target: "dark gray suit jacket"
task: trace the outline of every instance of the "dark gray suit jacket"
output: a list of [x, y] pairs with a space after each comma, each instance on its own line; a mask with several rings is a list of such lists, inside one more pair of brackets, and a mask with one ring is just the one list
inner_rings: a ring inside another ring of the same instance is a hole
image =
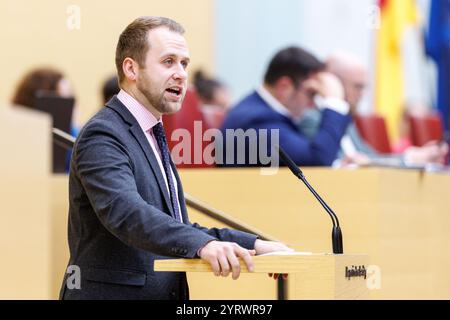
[[241, 232], [227, 229], [207, 229], [189, 222], [181, 183], [175, 167], [172, 163], [178, 186], [178, 193], [183, 223], [176, 221], [162, 173], [146, 137], [137, 121], [121, 102], [115, 97], [108, 102], [106, 106], [87, 123], [80, 133], [73, 150], [69, 182], [69, 196], [70, 200], [68, 234], [70, 253], [69, 265], [79, 266], [81, 273], [81, 288], [70, 289], [66, 284], [67, 278], [73, 274], [65, 274], [60, 293], [60, 299], [188, 299], [188, 289], [185, 273], [154, 272], [153, 265], [155, 259], [166, 259], [170, 257], [189, 258], [196, 257], [197, 250], [213, 239], [236, 242], [247, 249], [253, 249], [256, 236]]

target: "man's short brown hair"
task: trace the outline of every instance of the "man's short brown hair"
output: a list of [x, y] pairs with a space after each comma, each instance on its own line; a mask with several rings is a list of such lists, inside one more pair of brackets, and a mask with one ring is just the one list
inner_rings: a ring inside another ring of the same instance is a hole
[[147, 39], [148, 32], [153, 29], [160, 27], [165, 27], [174, 32], [181, 34], [185, 32], [184, 28], [178, 23], [168, 18], [151, 16], [145, 16], [138, 18], [128, 25], [124, 31], [120, 35], [117, 46], [116, 51], [115, 61], [118, 74], [119, 83], [121, 83], [125, 77], [122, 67], [123, 62], [127, 57], [131, 58], [137, 62], [139, 66], [143, 66], [145, 63], [145, 58], [149, 47]]

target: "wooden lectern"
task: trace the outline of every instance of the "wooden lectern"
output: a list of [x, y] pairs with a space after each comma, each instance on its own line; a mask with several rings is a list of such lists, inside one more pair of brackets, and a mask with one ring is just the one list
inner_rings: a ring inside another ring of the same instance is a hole
[[[368, 255], [362, 255], [306, 254], [294, 254], [285, 255], [265, 255], [253, 257], [254, 267], [254, 273], [282, 273], [289, 274], [288, 283], [288, 299], [292, 300], [305, 299], [369, 299], [369, 293], [366, 283], [368, 264]], [[212, 269], [208, 263], [200, 259], [167, 259], [169, 260], [155, 260], [154, 271], [177, 272], [205, 272], [212, 273]], [[241, 259], [241, 272], [245, 273], [249, 273], [244, 262]]]

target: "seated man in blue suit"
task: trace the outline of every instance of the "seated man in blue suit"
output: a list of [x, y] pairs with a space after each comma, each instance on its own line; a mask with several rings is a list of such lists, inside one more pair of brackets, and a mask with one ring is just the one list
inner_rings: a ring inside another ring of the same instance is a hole
[[[230, 110], [222, 127], [225, 143], [223, 162], [224, 166], [259, 166], [267, 164], [262, 161], [258, 150], [267, 142], [266, 150], [272, 150], [272, 144], [277, 144], [273, 134], [268, 134], [266, 141], [261, 144], [261, 140], [266, 138], [261, 134], [262, 130], [272, 133], [276, 131], [279, 145], [287, 152], [298, 165], [309, 166], [330, 166], [336, 157], [340, 145], [340, 141], [350, 121], [348, 104], [344, 100], [344, 93], [342, 85], [335, 76], [323, 71], [324, 65], [310, 53], [298, 47], [288, 47], [278, 52], [271, 61], [266, 72], [263, 85], [246, 97]], [[298, 130], [297, 126], [304, 112], [310, 107], [317, 107], [324, 110], [319, 131], [310, 140]], [[245, 160], [242, 161], [243, 151], [236, 148], [237, 144], [230, 132], [239, 129], [246, 131], [255, 131], [255, 135], [249, 135], [245, 143]], [[254, 157], [252, 153], [257, 152], [258, 156]]]

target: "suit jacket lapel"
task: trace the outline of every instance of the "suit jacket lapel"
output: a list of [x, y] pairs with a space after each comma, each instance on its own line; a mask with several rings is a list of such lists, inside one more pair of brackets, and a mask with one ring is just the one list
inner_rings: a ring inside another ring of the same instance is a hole
[[130, 131], [139, 144], [146, 157], [155, 176], [168, 208], [170, 212], [171, 216], [175, 216], [167, 189], [167, 187], [160, 168], [157, 160], [149, 143], [137, 121], [124, 105], [115, 97], [106, 105], [116, 111], [130, 126]]

